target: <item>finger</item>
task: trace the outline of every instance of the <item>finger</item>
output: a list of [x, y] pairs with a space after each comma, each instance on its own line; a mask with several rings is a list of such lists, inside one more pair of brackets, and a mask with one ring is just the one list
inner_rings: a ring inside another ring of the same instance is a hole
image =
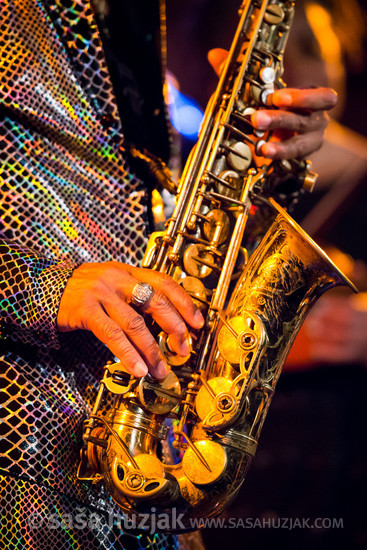
[[189, 336], [186, 325], [182, 317], [170, 301], [162, 291], [156, 290], [152, 298], [145, 307], [140, 309], [152, 316], [165, 333], [169, 335], [170, 346], [178, 355], [185, 356], [190, 353], [190, 347]]
[[101, 341], [108, 346], [110, 350], [123, 364], [130, 373], [138, 377], [142, 377], [148, 373], [148, 367], [128, 339], [119, 325], [105, 313], [104, 309], [100, 304], [96, 304], [88, 309], [88, 314], [86, 317], [85, 328], [89, 330]]
[[[182, 287], [175, 282], [172, 278], [165, 274], [146, 269], [131, 267], [130, 265], [130, 272], [136, 279], [142, 282], [148, 282], [155, 290], [159, 290], [165, 295], [182, 317], [184, 321], [194, 328], [198, 329], [202, 327], [204, 323], [204, 319], [200, 311], [194, 303], [192, 299]], [[131, 288], [132, 293], [133, 288]]]
[[278, 142], [273, 142], [271, 141], [265, 144], [261, 148], [261, 154], [265, 157], [273, 159], [302, 158], [306, 156], [320, 148], [322, 144], [323, 133], [319, 131], [311, 132], [294, 136], [284, 141]]
[[[149, 282], [154, 289], [153, 297], [148, 300], [147, 304], [141, 307], [139, 311], [150, 314], [161, 328], [170, 336], [170, 344], [173, 351], [182, 356], [188, 355], [190, 351], [189, 337], [186, 325], [183, 318], [171, 301], [172, 295], [170, 288], [172, 289], [175, 301], [179, 304], [187, 318], [188, 322], [194, 323], [195, 328], [200, 328], [204, 322], [201, 314], [187, 293], [168, 276], [148, 270], [129, 267], [129, 273], [124, 273], [123, 283], [123, 287], [114, 294], [123, 300], [130, 300], [137, 282]], [[166, 297], [168, 292], [170, 298]], [[137, 274], [139, 278], [134, 278]], [[160, 287], [165, 290], [160, 290]]]
[[254, 113], [251, 118], [253, 125], [260, 130], [267, 130], [282, 129], [302, 133], [319, 130], [323, 130], [326, 128], [328, 120], [324, 112], [316, 112], [312, 114], [304, 114], [294, 113], [290, 111], [278, 110], [259, 110]]
[[323, 88], [304, 89], [298, 89], [286, 88], [278, 90], [271, 94], [267, 98], [267, 105], [273, 105], [280, 108], [308, 110], [316, 111], [321, 110], [328, 110], [334, 107], [337, 102], [337, 93], [333, 90], [329, 88]]
[[214, 49], [213, 49], [208, 52], [208, 58], [209, 62], [212, 66], [218, 76], [220, 76], [221, 73], [225, 62], [228, 56], [228, 51], [224, 49], [218, 48]]
[[103, 305], [109, 317], [121, 328], [128, 339], [135, 347], [147, 366], [150, 373], [156, 378], [163, 379], [169, 374], [169, 368], [156, 341], [146, 325], [143, 317], [123, 301], [115, 300], [104, 301]]

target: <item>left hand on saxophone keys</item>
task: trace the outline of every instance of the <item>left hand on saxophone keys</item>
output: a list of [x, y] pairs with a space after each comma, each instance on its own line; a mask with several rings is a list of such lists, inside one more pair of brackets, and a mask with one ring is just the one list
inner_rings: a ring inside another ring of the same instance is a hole
[[[270, 109], [261, 109], [255, 112], [251, 118], [254, 127], [260, 130], [273, 131], [272, 139], [261, 147], [261, 152], [264, 157], [275, 159], [304, 158], [321, 147], [328, 118], [326, 111], [334, 107], [337, 101], [337, 94], [329, 88], [295, 89], [283, 88], [267, 96], [267, 103]], [[277, 109], [271, 109], [272, 105]]]
[[[324, 131], [328, 123], [327, 111], [335, 107], [337, 100], [337, 93], [330, 88], [321, 87], [306, 89], [283, 88], [267, 95], [266, 108], [261, 108], [251, 115], [251, 121], [256, 130], [267, 131], [272, 131], [272, 138], [261, 147], [261, 153], [263, 157], [271, 159], [285, 159], [304, 158], [321, 147], [324, 135]], [[208, 53], [208, 58], [216, 73], [220, 75], [228, 54], [225, 49], [215, 48]]]

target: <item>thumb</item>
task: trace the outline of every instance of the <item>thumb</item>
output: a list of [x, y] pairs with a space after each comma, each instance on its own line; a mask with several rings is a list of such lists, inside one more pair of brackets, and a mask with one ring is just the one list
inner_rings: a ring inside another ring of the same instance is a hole
[[224, 49], [220, 48], [215, 48], [217, 49], [213, 49], [208, 52], [208, 60], [209, 62], [212, 66], [218, 76], [220, 76], [222, 70], [225, 62], [228, 56], [228, 51]]

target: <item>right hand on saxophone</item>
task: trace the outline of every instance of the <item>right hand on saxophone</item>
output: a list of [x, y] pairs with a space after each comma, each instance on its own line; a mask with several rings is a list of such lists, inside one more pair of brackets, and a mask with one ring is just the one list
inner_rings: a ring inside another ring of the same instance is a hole
[[[74, 271], [67, 284], [61, 299], [57, 321], [58, 329], [62, 332], [84, 329], [92, 331], [124, 365], [131, 374], [138, 377], [144, 376], [149, 371], [155, 378], [162, 379], [168, 374], [169, 368], [156, 341], [148, 329], [142, 316], [130, 306], [131, 295], [136, 284], [145, 281], [155, 290], [152, 298], [141, 311], [150, 315], [169, 336], [172, 350], [179, 355], [186, 356], [189, 352], [187, 324], [196, 329], [203, 327], [204, 319], [186, 292], [168, 276], [151, 270], [136, 268], [116, 261], [99, 264], [83, 264]], [[336, 92], [327, 88], [301, 90], [285, 88], [274, 92], [268, 99], [274, 109], [259, 110], [252, 115], [252, 123], [260, 130], [273, 130], [272, 141], [264, 144], [261, 151], [264, 157], [275, 159], [300, 158], [307, 156], [321, 146], [328, 118], [325, 112], [336, 105]], [[220, 49], [209, 51], [209, 60], [218, 74], [228, 52]]]
[[196, 329], [202, 328], [204, 321], [202, 315], [184, 289], [175, 282], [167, 275], [147, 269], [138, 268], [117, 262], [83, 264], [75, 269], [65, 288], [60, 304], [57, 320], [57, 325], [60, 332], [65, 332], [81, 329], [89, 330], [108, 347], [130, 373], [137, 377], [145, 376], [148, 371], [157, 379], [164, 379], [170, 370], [157, 343], [148, 329], [142, 316], [131, 306], [131, 299], [135, 286], [141, 282], [148, 283], [154, 291], [151, 297], [139, 311], [149, 314], [170, 337], [170, 344], [174, 352], [185, 357], [189, 352], [187, 324]]
[[[261, 152], [264, 157], [272, 159], [304, 158], [320, 148], [323, 142], [324, 132], [328, 122], [328, 115], [325, 113], [337, 104], [337, 94], [333, 89], [319, 87], [321, 88], [302, 89], [282, 88], [267, 96], [267, 106], [276, 109], [260, 109], [252, 115], [251, 119], [255, 129], [267, 131], [271, 129], [273, 133], [271, 141], [262, 146]], [[215, 71], [219, 75], [228, 54], [226, 50], [217, 48], [208, 52], [208, 58]]]

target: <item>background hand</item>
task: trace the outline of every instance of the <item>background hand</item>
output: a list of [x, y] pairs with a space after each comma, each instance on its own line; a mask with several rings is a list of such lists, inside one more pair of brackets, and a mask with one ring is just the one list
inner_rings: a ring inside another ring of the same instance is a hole
[[331, 88], [292, 89], [285, 88], [276, 91], [267, 97], [267, 105], [277, 107], [277, 109], [261, 109], [252, 115], [252, 121], [255, 127], [260, 130], [273, 130], [272, 141], [264, 145], [260, 151], [265, 157], [274, 159], [303, 158], [320, 148], [323, 142], [324, 131], [328, 123], [328, 118], [326, 111], [334, 107], [337, 101], [337, 94]]
[[354, 363], [367, 365], [367, 292], [349, 296], [326, 296], [314, 307], [305, 323], [306, 328], [310, 342], [310, 359], [315, 363], [341, 364]]
[[129, 303], [134, 286], [139, 282], [149, 283], [154, 289], [154, 295], [140, 311], [149, 314], [170, 337], [170, 343], [174, 352], [183, 356], [189, 353], [188, 333], [186, 323], [196, 329], [201, 328], [204, 322], [202, 315], [184, 289], [175, 282], [167, 275], [147, 269], [138, 268], [116, 262], [83, 264], [74, 271], [66, 286], [61, 299], [57, 321], [58, 329], [62, 332], [84, 329], [93, 332], [97, 338], [107, 345], [110, 350], [123, 364], [130, 373], [136, 376], [144, 376], [149, 371], [155, 377], [161, 379], [168, 375], [169, 369], [157, 343], [148, 329], [142, 315], [136, 312]]
[[[257, 129], [267, 131], [271, 130], [273, 134], [270, 142], [262, 146], [261, 152], [264, 157], [274, 159], [301, 158], [309, 155], [320, 148], [323, 142], [324, 132], [328, 122], [327, 111], [333, 108], [337, 102], [337, 94], [333, 89], [319, 87], [321, 88], [297, 89], [288, 88], [280, 89], [267, 96], [267, 103], [268, 109], [260, 109], [252, 115], [252, 122]], [[219, 76], [229, 53], [225, 50], [220, 48], [209, 51], [208, 56], [209, 61]]]

